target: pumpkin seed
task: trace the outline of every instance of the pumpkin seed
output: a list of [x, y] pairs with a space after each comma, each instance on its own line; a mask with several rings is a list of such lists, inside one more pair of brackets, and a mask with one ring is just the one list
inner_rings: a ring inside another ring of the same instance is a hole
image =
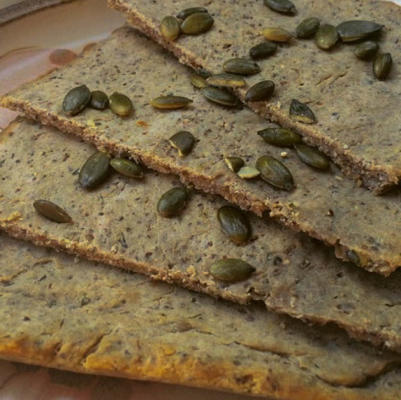
[[291, 118], [296, 121], [307, 124], [313, 124], [317, 122], [316, 118], [312, 110], [305, 103], [301, 103], [301, 102], [295, 99], [293, 99], [290, 105], [290, 109], [289, 113]]
[[244, 160], [239, 157], [225, 157], [224, 160], [226, 164], [230, 170], [236, 173], [237, 172], [244, 166]]
[[295, 144], [294, 147], [298, 156], [302, 162], [314, 168], [321, 170], [327, 170], [329, 167], [329, 159], [321, 152], [315, 148], [308, 146], [304, 144]]
[[188, 191], [183, 187], [174, 187], [168, 191], [163, 194], [159, 200], [157, 206], [158, 213], [163, 217], [169, 218], [174, 217], [180, 214], [184, 209], [188, 200]]
[[46, 200], [35, 200], [33, 204], [36, 211], [41, 215], [51, 221], [59, 223], [71, 223], [72, 219], [67, 212], [57, 205], [50, 201]]
[[190, 132], [184, 131], [179, 131], [170, 138], [169, 141], [172, 146], [177, 149], [179, 154], [181, 157], [185, 156], [190, 153], [195, 143], [195, 138]]
[[201, 68], [196, 70], [197, 75], [201, 76], [202, 78], [206, 79], [211, 76], [211, 74], [208, 70]]
[[122, 175], [132, 178], [141, 179], [144, 177], [144, 171], [141, 165], [133, 161], [121, 158], [113, 158], [110, 162], [111, 167], [116, 171]]
[[231, 93], [226, 90], [220, 88], [212, 87], [209, 86], [202, 89], [201, 90], [205, 98], [212, 102], [222, 105], [230, 107], [237, 107], [238, 105], [238, 99]]
[[213, 26], [214, 20], [212, 16], [206, 12], [196, 12], [198, 13], [193, 13], [188, 16], [184, 20], [181, 25], [181, 31], [186, 34], [191, 35], [195, 35], [203, 33], [207, 31]]
[[264, 0], [264, 4], [272, 10], [280, 13], [294, 15], [296, 12], [296, 8], [294, 4], [289, 0]]
[[160, 30], [162, 35], [166, 40], [170, 40], [173, 41], [179, 37], [181, 31], [180, 24], [178, 20], [178, 19], [173, 16], [167, 16], [162, 19], [162, 20], [160, 24]]
[[111, 109], [113, 113], [122, 117], [126, 117], [129, 116], [133, 109], [133, 105], [131, 101], [126, 95], [116, 92], [115, 92], [109, 97], [110, 109]]
[[276, 159], [270, 156], [266, 155], [259, 158], [256, 163], [256, 168], [261, 172], [261, 178], [274, 187], [288, 191], [292, 190], [294, 186], [293, 178], [291, 173], [286, 166]]
[[262, 137], [265, 142], [272, 145], [282, 147], [289, 147], [295, 144], [301, 143], [302, 139], [300, 135], [288, 129], [282, 128], [267, 128], [257, 132], [258, 135]]
[[367, 41], [362, 43], [361, 43], [355, 47], [354, 53], [356, 57], [362, 60], [369, 60], [373, 58], [376, 54], [379, 48], [379, 46], [376, 42], [372, 41]]
[[184, 20], [189, 16], [192, 14], [197, 13], [207, 13], [208, 11], [206, 8], [202, 7], [190, 7], [192, 8], [187, 8], [183, 10], [182, 10], [177, 14], [177, 18]]
[[185, 97], [172, 95], [169, 95], [165, 96], [161, 96], [151, 100], [150, 104], [155, 108], [157, 109], [168, 110], [173, 110], [183, 108], [189, 105], [193, 101], [190, 99]]
[[360, 266], [361, 264], [360, 259], [357, 253], [353, 250], [347, 250], [346, 254], [350, 262], [351, 262], [357, 266]]
[[380, 32], [383, 26], [372, 21], [356, 20], [350, 20], [342, 23], [337, 26], [337, 31], [340, 37], [343, 42], [352, 42], [367, 38]]
[[201, 76], [197, 74], [192, 74], [190, 80], [192, 85], [196, 88], [201, 89], [207, 86], [208, 86], [206, 79]]
[[234, 58], [225, 62], [223, 66], [224, 71], [228, 73], [243, 75], [247, 76], [256, 74], [260, 72], [261, 70], [258, 64], [252, 60], [244, 58]]
[[258, 169], [251, 167], [247, 166], [243, 166], [245, 167], [240, 168], [237, 174], [241, 179], [253, 179], [259, 176], [260, 175], [260, 171]]
[[256, 269], [249, 264], [240, 259], [228, 258], [220, 260], [213, 264], [210, 268], [210, 272], [213, 277], [218, 280], [226, 282], [233, 283], [245, 280], [249, 278]]
[[274, 91], [275, 86], [273, 82], [269, 80], [265, 80], [257, 83], [248, 89], [248, 90], [245, 96], [245, 100], [248, 101], [264, 101], [269, 99], [272, 95]]
[[318, 30], [320, 25], [320, 21], [318, 18], [314, 17], [304, 19], [297, 27], [296, 30], [296, 36], [297, 38], [306, 39], [310, 38], [315, 35]]
[[79, 177], [79, 182], [81, 186], [87, 189], [91, 189], [99, 185], [105, 180], [108, 175], [109, 169], [109, 158], [107, 154], [103, 152], [97, 152], [90, 156], [80, 170]]
[[91, 96], [90, 107], [99, 110], [103, 110], [107, 108], [109, 104], [109, 100], [107, 95], [103, 92], [98, 90], [94, 91], [92, 91]]
[[333, 25], [328, 24], [324, 24], [320, 26], [315, 35], [315, 42], [317, 46], [321, 49], [325, 50], [329, 50], [335, 46], [339, 38], [338, 33], [336, 29]]
[[268, 40], [275, 42], [289, 42], [292, 38], [293, 36], [287, 31], [281, 28], [277, 27], [267, 27], [269, 28], [265, 28], [262, 32], [263, 36]]
[[218, 220], [223, 231], [229, 238], [232, 242], [238, 245], [244, 244], [250, 239], [251, 233], [251, 229], [249, 221], [246, 214], [237, 208], [230, 206], [224, 206], [219, 209], [217, 214]]
[[72, 89], [68, 92], [64, 98], [62, 106], [64, 112], [68, 115], [73, 116], [81, 112], [89, 103], [91, 99], [91, 93], [86, 85], [82, 85]]
[[373, 65], [373, 72], [377, 79], [382, 80], [386, 79], [391, 69], [392, 65], [392, 58], [390, 53], [386, 53], [382, 54], [379, 54], [375, 59]]
[[275, 53], [277, 49], [277, 44], [273, 42], [267, 41], [254, 46], [250, 49], [249, 54], [251, 58], [256, 60], [263, 59], [267, 58]]
[[210, 85], [212, 86], [223, 87], [242, 87], [246, 85], [246, 84], [245, 80], [237, 75], [225, 73], [221, 73], [221, 74], [212, 75], [211, 77], [207, 78], [206, 82]]

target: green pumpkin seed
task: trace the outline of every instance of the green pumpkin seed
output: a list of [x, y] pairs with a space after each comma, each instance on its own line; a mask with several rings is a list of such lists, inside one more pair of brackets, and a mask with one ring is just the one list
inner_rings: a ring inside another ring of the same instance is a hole
[[296, 8], [294, 4], [289, 0], [264, 0], [264, 4], [272, 10], [280, 13], [293, 15], [296, 14]]
[[306, 39], [310, 38], [314, 36], [318, 30], [320, 25], [320, 21], [319, 19], [314, 17], [304, 19], [297, 27], [296, 30], [296, 36], [297, 38]]
[[133, 105], [131, 101], [126, 95], [116, 92], [115, 92], [109, 97], [110, 108], [114, 114], [115, 114], [122, 117], [126, 117], [130, 115], [133, 109]]
[[182, 157], [188, 155], [191, 151], [195, 143], [195, 138], [190, 132], [184, 131], [179, 131], [170, 138], [169, 141], [172, 146], [177, 149], [180, 156]]
[[246, 85], [246, 84], [245, 80], [237, 75], [225, 73], [221, 73], [221, 74], [212, 75], [211, 77], [207, 78], [206, 83], [212, 86], [223, 87], [242, 87]]
[[211, 76], [211, 74], [208, 70], [201, 68], [196, 70], [197, 75], [201, 76], [202, 78], [206, 79]]
[[97, 152], [90, 156], [87, 160], [83, 166], [80, 170], [79, 177], [79, 182], [82, 187], [88, 189], [94, 188], [103, 182], [107, 178], [109, 170], [109, 158], [107, 154], [102, 152]]
[[305, 103], [301, 103], [301, 102], [295, 99], [293, 99], [290, 105], [290, 109], [289, 113], [291, 118], [292, 119], [299, 122], [307, 124], [313, 124], [317, 122], [316, 118], [312, 110]]
[[237, 172], [245, 165], [244, 160], [239, 157], [225, 157], [224, 160], [226, 164], [230, 170], [236, 173]]
[[210, 101], [218, 104], [230, 107], [237, 107], [239, 103], [238, 104], [238, 99], [231, 93], [223, 89], [214, 87], [206, 87], [201, 90], [205, 98]]
[[86, 108], [86, 106], [90, 103], [91, 97], [91, 93], [86, 85], [82, 85], [72, 89], [68, 92], [64, 98], [62, 106], [64, 112], [68, 115], [73, 116], [79, 113]]
[[186, 34], [191, 35], [196, 35], [207, 32], [213, 25], [214, 21], [213, 17], [209, 14], [204, 12], [198, 12], [191, 14], [185, 18], [181, 25], [181, 31]]
[[97, 91], [92, 91], [91, 96], [90, 107], [99, 110], [103, 110], [107, 108], [109, 104], [109, 100], [107, 95], [102, 91], [96, 90]]
[[294, 36], [287, 31], [281, 28], [277, 27], [267, 27], [269, 28], [265, 28], [262, 32], [263, 36], [268, 40], [275, 42], [289, 42], [292, 38]]
[[337, 31], [340, 37], [343, 42], [352, 42], [361, 40], [372, 36], [380, 32], [383, 26], [372, 21], [356, 20], [349, 21], [345, 21], [337, 26]]
[[133, 161], [121, 158], [113, 158], [110, 162], [111, 167], [116, 171], [122, 175], [132, 178], [141, 179], [144, 177], [144, 170], [141, 165]]
[[273, 82], [269, 80], [265, 80], [257, 83], [248, 89], [247, 94], [246, 92], [245, 99], [247, 101], [265, 101], [269, 99], [272, 95], [274, 91], [275, 86]]
[[268, 183], [274, 187], [288, 191], [292, 190], [294, 186], [293, 178], [291, 173], [286, 166], [276, 159], [270, 156], [263, 156], [258, 159], [256, 163], [256, 167], [261, 173], [261, 178]]
[[240, 168], [237, 174], [241, 179], [253, 179], [259, 176], [260, 175], [260, 171], [258, 169], [251, 167], [247, 166], [243, 166], [245, 167]]
[[188, 191], [183, 187], [176, 187], [171, 189], [162, 195], [158, 202], [157, 207], [158, 212], [162, 217], [169, 218], [177, 216], [183, 211], [187, 203], [188, 199]]
[[273, 42], [267, 41], [254, 46], [250, 49], [249, 54], [251, 58], [256, 60], [268, 58], [269, 57], [275, 53], [277, 49], [277, 44]]
[[362, 60], [369, 60], [373, 58], [376, 54], [379, 48], [379, 46], [376, 42], [372, 41], [367, 41], [362, 43], [361, 43], [355, 47], [354, 53], [356, 57]]
[[294, 132], [288, 129], [282, 128], [267, 128], [257, 132], [258, 135], [262, 137], [265, 142], [272, 145], [282, 147], [289, 147], [302, 142], [301, 136]]
[[317, 46], [321, 49], [325, 50], [329, 50], [333, 48], [336, 44], [339, 38], [338, 33], [336, 29], [333, 25], [328, 24], [324, 24], [320, 26], [315, 35], [315, 42]]
[[244, 58], [234, 58], [229, 60], [224, 63], [223, 68], [225, 72], [234, 74], [243, 75], [247, 76], [256, 74], [260, 72], [261, 70], [258, 64], [252, 60]]
[[72, 219], [67, 212], [57, 205], [47, 200], [36, 200], [33, 204], [36, 211], [41, 215], [51, 221], [59, 223], [71, 223]]
[[160, 30], [162, 35], [166, 40], [170, 40], [173, 41], [179, 37], [181, 31], [180, 24], [178, 20], [178, 19], [173, 16], [167, 16], [162, 19], [160, 26]]
[[355, 251], [351, 250], [348, 250], [346, 253], [347, 256], [350, 262], [351, 262], [357, 266], [360, 266], [361, 264], [360, 259], [358, 255]]
[[245, 280], [249, 278], [256, 269], [249, 264], [239, 259], [228, 259], [219, 260], [210, 267], [210, 272], [213, 277], [218, 280], [226, 282], [233, 283]]
[[308, 146], [304, 144], [295, 144], [294, 147], [298, 156], [302, 162], [314, 168], [321, 170], [327, 170], [329, 167], [329, 159], [321, 152], [315, 148]]
[[217, 214], [218, 220], [223, 231], [229, 238], [232, 242], [240, 246], [250, 240], [251, 234], [251, 227], [247, 215], [243, 212], [237, 208], [230, 206], [224, 206], [219, 209]]
[[375, 59], [373, 65], [373, 72], [377, 79], [382, 80], [386, 79], [386, 78], [390, 72], [392, 65], [392, 58], [390, 53], [385, 53], [383, 54], [379, 54]]
[[208, 11], [206, 8], [202, 7], [190, 7], [192, 8], [187, 8], [181, 11], [177, 14], [177, 18], [184, 20], [189, 16], [196, 13], [208, 13]]
[[208, 86], [206, 79], [201, 76], [197, 74], [192, 74], [190, 80], [192, 85], [196, 88], [201, 89], [207, 86]]
[[168, 95], [166, 96], [161, 96], [156, 98], [152, 100], [151, 101], [150, 103], [154, 108], [164, 110], [173, 110], [182, 108], [187, 107], [190, 103], [194, 102], [190, 99], [182, 96]]

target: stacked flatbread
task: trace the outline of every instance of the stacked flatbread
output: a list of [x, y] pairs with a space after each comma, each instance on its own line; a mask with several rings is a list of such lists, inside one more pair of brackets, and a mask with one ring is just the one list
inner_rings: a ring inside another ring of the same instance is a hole
[[[160, 19], [189, 5], [185, 1], [155, 2], [121, 0], [109, 2], [150, 38], [127, 26], [71, 63], [3, 97], [0, 104], [20, 111], [36, 123], [20, 117], [0, 134], [0, 228], [0, 280], [2, 284], [0, 338], [1, 357], [72, 370], [221, 389], [285, 400], [312, 399], [398, 399], [401, 391], [401, 318], [397, 309], [401, 302], [401, 274], [396, 269], [401, 263], [399, 194], [377, 196], [345, 175], [358, 175], [367, 187], [380, 191], [398, 181], [399, 114], [395, 112], [401, 85], [397, 67], [388, 80], [366, 83], [370, 78], [347, 52], [317, 53], [312, 41], [303, 44], [302, 49], [282, 47], [276, 56], [261, 64], [264, 79], [272, 75], [279, 81], [298, 75], [296, 83], [286, 83], [273, 100], [235, 110], [219, 107], [207, 101], [190, 83], [191, 72], [151, 39], [159, 42], [190, 66], [217, 72], [225, 58], [242, 55], [257, 40], [254, 32], [261, 20], [298, 22], [311, 14], [338, 22], [352, 17], [378, 20], [386, 25], [386, 45], [397, 55], [401, 10], [394, 5], [368, 1], [356, 7], [346, 0], [328, 4], [318, 1], [297, 1], [299, 13], [293, 20], [273, 13], [260, 2], [250, 5], [232, 1], [198, 2], [212, 13], [216, 24], [203, 36], [183, 37], [173, 42], [160, 38]], [[308, 143], [317, 144], [334, 159], [329, 172], [315, 172], [290, 152], [283, 162], [293, 172], [296, 188], [289, 192], [279, 191], [260, 180], [242, 180], [225, 166], [224, 155], [238, 155], [251, 165], [264, 153], [280, 158], [282, 149], [264, 143], [256, 132], [273, 124], [264, 118], [298, 130]], [[84, 191], [78, 182], [79, 169], [96, 148], [115, 156], [131, 157], [149, 168], [142, 182], [114, 174], [96, 190]], [[127, 118], [120, 118], [111, 112], [88, 109], [72, 117], [62, 111], [63, 98], [70, 89], [83, 84], [106, 93], [122, 92], [131, 99], [136, 110]], [[230, 202], [248, 211], [253, 240], [243, 246], [236, 246], [222, 231], [216, 219], [217, 210]], [[178, 218], [162, 218], [156, 211], [159, 196], [182, 182], [193, 189], [185, 211]], [[313, 128], [290, 121], [283, 110], [295, 91], [300, 91], [300, 80], [310, 87], [301, 93], [315, 107], [319, 122]], [[250, 278], [236, 283], [219, 282], [210, 272], [210, 266], [220, 258], [239, 258], [256, 268]], [[36, 199], [48, 199], [69, 211], [73, 224], [58, 224], [40, 217], [32, 205]], [[148, 105], [151, 99], [172, 93], [193, 99], [188, 109], [161, 112]], [[198, 141], [191, 153], [182, 159], [167, 141], [178, 130], [191, 131]], [[365, 109], [358, 114], [356, 100], [344, 95], [341, 102], [335, 102], [339, 92], [353, 93], [356, 89]], [[322, 68], [330, 76], [317, 90], [313, 83]], [[304, 75], [305, 63], [316, 57], [320, 67]], [[344, 132], [345, 126], [353, 130], [354, 142]], [[329, 117], [337, 111], [341, 123]], [[38, 246], [6, 237], [5, 233]], [[379, 131], [385, 144], [379, 149]], [[341, 76], [343, 63], [348, 72]], [[337, 152], [338, 145], [347, 151]]]

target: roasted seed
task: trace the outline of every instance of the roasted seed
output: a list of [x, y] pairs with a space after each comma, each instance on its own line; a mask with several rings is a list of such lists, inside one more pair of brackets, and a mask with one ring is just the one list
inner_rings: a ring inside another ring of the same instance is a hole
[[116, 92], [115, 92], [109, 97], [110, 109], [111, 109], [113, 113], [122, 117], [126, 117], [129, 116], [133, 109], [133, 105], [131, 101], [126, 95]]
[[367, 38], [380, 32], [383, 26], [372, 21], [356, 20], [352, 20], [350, 21], [346, 21], [342, 23], [337, 26], [337, 31], [340, 37], [343, 42], [352, 42]]
[[173, 16], [167, 16], [162, 19], [160, 26], [160, 30], [162, 35], [166, 40], [170, 40], [173, 41], [179, 37], [181, 29], [180, 24], [177, 18]]
[[257, 132], [258, 135], [262, 137], [265, 142], [272, 145], [282, 147], [289, 147], [295, 144], [301, 143], [302, 139], [300, 135], [288, 129], [282, 128], [267, 128]]
[[361, 43], [355, 47], [354, 53], [356, 57], [362, 60], [369, 60], [373, 58], [376, 54], [379, 48], [379, 46], [376, 42], [372, 41], [367, 41], [362, 43]]
[[351, 262], [357, 266], [360, 266], [361, 264], [360, 259], [358, 255], [355, 251], [351, 250], [348, 250], [346, 253], [347, 256], [350, 262]]
[[223, 87], [242, 87], [246, 85], [246, 83], [244, 79], [234, 74], [223, 73], [219, 74], [213, 75], [211, 77], [207, 78], [206, 83], [212, 86]]
[[79, 177], [79, 182], [81, 186], [87, 189], [91, 189], [97, 186], [103, 182], [107, 178], [109, 170], [109, 158], [107, 154], [102, 152], [97, 152], [90, 156], [80, 170]]
[[71, 223], [72, 219], [67, 212], [57, 205], [47, 200], [37, 200], [32, 204], [37, 212], [44, 217], [54, 222], [61, 223]]
[[304, 144], [295, 144], [294, 147], [298, 156], [302, 162], [314, 168], [321, 170], [327, 170], [329, 167], [329, 159], [321, 152], [315, 148], [308, 146]]
[[269, 80], [265, 80], [257, 83], [248, 89], [245, 98], [246, 101], [265, 101], [269, 99], [272, 95], [274, 91], [275, 86], [273, 82]]
[[195, 35], [203, 33], [207, 31], [213, 26], [214, 20], [212, 16], [206, 12], [198, 12], [191, 14], [185, 18], [181, 25], [181, 31], [186, 34], [191, 35]]
[[184, 20], [189, 16], [192, 14], [199, 13], [207, 13], [208, 11], [206, 8], [202, 7], [190, 7], [192, 8], [187, 8], [181, 11], [177, 14], [177, 18]]
[[192, 74], [190, 80], [192, 85], [196, 88], [201, 89], [207, 86], [208, 86], [206, 79], [201, 76], [197, 74]]
[[198, 75], [205, 79], [211, 76], [211, 74], [208, 70], [201, 68], [200, 68], [196, 70], [197, 75]]
[[165, 110], [173, 110], [183, 108], [189, 105], [193, 101], [190, 99], [185, 97], [172, 95], [168, 95], [166, 96], [161, 96], [151, 100], [150, 104], [155, 108]]
[[237, 173], [238, 176], [242, 179], [253, 179], [259, 176], [260, 175], [260, 171], [254, 167], [244, 166], [245, 167], [241, 167]]
[[234, 58], [225, 62], [223, 66], [224, 71], [228, 73], [243, 75], [247, 76], [256, 74], [260, 72], [261, 70], [258, 64], [252, 60], [244, 58]]
[[258, 159], [256, 163], [256, 167], [261, 173], [261, 178], [274, 187], [288, 191], [292, 190], [294, 186], [293, 178], [291, 173], [284, 164], [274, 158], [270, 156], [263, 156]]
[[224, 206], [219, 209], [217, 214], [218, 220], [223, 231], [229, 238], [234, 244], [240, 245], [246, 243], [249, 239], [251, 235], [251, 227], [247, 215], [243, 212], [237, 208], [230, 206]]
[[77, 114], [83, 110], [90, 103], [91, 97], [91, 93], [86, 85], [82, 85], [72, 89], [68, 92], [64, 98], [62, 106], [64, 112], [69, 115], [73, 116]]
[[382, 80], [386, 79], [391, 69], [392, 65], [392, 58], [390, 53], [386, 53], [382, 54], [379, 54], [375, 59], [373, 65], [373, 72], [377, 79]]
[[289, 0], [264, 0], [264, 4], [272, 10], [280, 13], [294, 15], [296, 12], [296, 8], [294, 4]]
[[164, 193], [159, 200], [157, 206], [158, 213], [163, 217], [169, 218], [174, 217], [180, 214], [184, 209], [187, 203], [188, 199], [188, 191], [183, 187], [175, 187]]
[[275, 53], [277, 49], [277, 44], [273, 42], [267, 41], [254, 46], [250, 49], [249, 54], [251, 58], [256, 60], [263, 59], [267, 58]]
[[141, 179], [144, 177], [144, 171], [141, 165], [133, 161], [121, 158], [115, 158], [110, 161], [110, 163], [111, 167], [116, 171], [122, 175], [132, 178]]
[[314, 36], [318, 30], [320, 25], [320, 21], [319, 19], [314, 17], [304, 19], [297, 27], [296, 30], [296, 36], [297, 38], [306, 39], [310, 38]]
[[238, 105], [238, 99], [231, 93], [226, 90], [220, 88], [212, 87], [209, 86], [202, 89], [202, 93], [206, 99], [215, 103], [226, 106], [231, 107], [237, 107]]
[[225, 157], [224, 160], [226, 164], [230, 170], [236, 173], [237, 172], [244, 166], [244, 160], [239, 157]]
[[190, 132], [184, 131], [179, 131], [170, 138], [169, 141], [172, 146], [177, 149], [179, 154], [181, 157], [185, 156], [190, 153], [195, 143], [195, 138]]
[[336, 28], [332, 25], [328, 24], [324, 24], [320, 26], [315, 35], [315, 42], [317, 46], [321, 49], [325, 50], [329, 50], [335, 46], [339, 38]]
[[291, 40], [293, 36], [287, 31], [281, 28], [277, 27], [267, 27], [269, 28], [265, 28], [262, 32], [263, 36], [268, 40], [275, 42], [287, 42]]
[[249, 264], [240, 259], [228, 258], [220, 260], [213, 264], [210, 268], [210, 273], [215, 279], [220, 280], [226, 282], [233, 283], [245, 280], [249, 278], [256, 269]]
[[98, 110], [103, 110], [107, 108], [109, 104], [109, 100], [107, 95], [103, 92], [98, 90], [94, 91], [92, 91], [91, 96], [90, 107], [91, 107]]
[[301, 103], [301, 102], [295, 99], [291, 101], [289, 113], [291, 118], [296, 121], [307, 124], [313, 124], [317, 122], [316, 118], [312, 110], [305, 103]]

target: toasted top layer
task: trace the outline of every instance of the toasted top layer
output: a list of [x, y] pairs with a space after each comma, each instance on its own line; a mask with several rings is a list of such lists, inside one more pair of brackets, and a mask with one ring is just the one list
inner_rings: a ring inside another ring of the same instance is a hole
[[[173, 42], [163, 41], [159, 33], [160, 20], [166, 15], [174, 15], [189, 5], [187, 0], [162, 1], [132, 0], [108, 0], [111, 6], [124, 12], [134, 24], [174, 52], [183, 62], [195, 67], [202, 67], [214, 72], [220, 72], [225, 61], [233, 57], [248, 57], [250, 48], [264, 40], [261, 30], [268, 27], [281, 27], [293, 33], [302, 20], [308, 17], [318, 17], [323, 23], [335, 25], [348, 20], [372, 20], [385, 26], [380, 43], [380, 51], [393, 53], [394, 66], [387, 80], [379, 81], [373, 76], [372, 63], [358, 60], [353, 53], [354, 45], [339, 45], [330, 52], [320, 50], [312, 40], [292, 40], [290, 45], [281, 46], [277, 54], [265, 61], [258, 62], [263, 72], [248, 79], [249, 85], [264, 79], [273, 79], [277, 88], [275, 97], [269, 102], [249, 104], [255, 111], [268, 118], [294, 128], [332, 157], [350, 175], [362, 178], [367, 187], [379, 191], [398, 183], [401, 175], [401, 117], [399, 111], [401, 80], [398, 56], [401, 52], [401, 8], [393, 3], [376, 0], [368, 0], [357, 4], [351, 0], [294, 0], [298, 13], [293, 17], [276, 13], [265, 6], [262, 0], [246, 2], [231, 0], [216, 1], [200, 0], [196, 4], [206, 7], [215, 19], [214, 27], [203, 36], [184, 36]], [[290, 103], [294, 98], [307, 103], [314, 111], [319, 122], [315, 125], [304, 125], [290, 120], [288, 112]], [[237, 91], [244, 100], [246, 88]]]
[[[349, 334], [401, 352], [401, 317], [397, 306], [401, 303], [401, 275], [397, 271], [390, 280], [376, 276], [342, 263], [333, 257], [330, 250], [301, 234], [294, 233], [274, 223], [249, 215], [253, 236], [252, 241], [244, 246], [236, 246], [222, 232], [217, 219], [217, 210], [226, 203], [220, 198], [193, 193], [181, 217], [168, 219], [160, 216], [156, 210], [159, 197], [178, 183], [176, 178], [148, 172], [143, 182], [113, 174], [108, 181], [96, 190], [87, 192], [78, 183], [78, 171], [95, 148], [51, 129], [21, 120], [2, 132], [0, 144], [0, 174], [1, 178], [0, 226], [15, 236], [33, 241], [41, 245], [53, 247], [135, 271], [239, 303], [245, 303], [254, 300], [263, 300], [269, 309], [324, 325], [333, 322], [347, 330]], [[216, 281], [209, 273], [210, 266], [217, 260], [225, 257], [242, 259], [256, 268], [256, 272], [243, 282], [228, 284]], [[33, 202], [39, 199], [50, 200], [64, 209], [73, 218], [74, 224], [59, 224], [46, 220], [35, 211]]]
[[[238, 110], [226, 109], [210, 103], [192, 87], [187, 70], [149, 40], [127, 28], [118, 31], [108, 40], [71, 64], [17, 90], [2, 99], [2, 104], [22, 111], [45, 124], [56, 126], [63, 131], [72, 132], [97, 145], [113, 152], [130, 153], [155, 170], [178, 174], [182, 179], [205, 191], [220, 194], [228, 200], [261, 215], [265, 211], [292, 228], [303, 231], [335, 247], [339, 257], [356, 261], [364, 268], [387, 275], [401, 265], [399, 234], [401, 230], [400, 199], [398, 194], [379, 199], [364, 189], [356, 187], [333, 167], [330, 173], [317, 172], [301, 162], [292, 150], [287, 149], [288, 156], [284, 159], [279, 156], [284, 149], [266, 145], [256, 132], [267, 126], [265, 121], [247, 109]], [[115, 91], [124, 93], [134, 102], [135, 111], [127, 118], [120, 118], [108, 110], [103, 112], [89, 109], [71, 118], [62, 112], [63, 98], [70, 89], [84, 83], [92, 90], [101, 89], [110, 95]], [[251, 181], [242, 180], [229, 170], [223, 160], [223, 155], [242, 157], [248, 165], [255, 165], [257, 158], [268, 153], [281, 160], [293, 174], [296, 188], [289, 192], [273, 188], [261, 180]], [[188, 97], [194, 101], [186, 110], [168, 111], [155, 110], [149, 103], [153, 98], [170, 93]], [[198, 141], [192, 152], [182, 159], [166, 140], [179, 130], [189, 130]]]

